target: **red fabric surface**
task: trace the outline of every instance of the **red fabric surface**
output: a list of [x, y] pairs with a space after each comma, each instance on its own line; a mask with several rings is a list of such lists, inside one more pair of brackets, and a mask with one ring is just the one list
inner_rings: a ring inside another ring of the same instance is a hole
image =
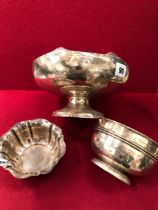
[[[17, 122], [23, 120], [39, 118], [44, 118], [52, 121], [62, 128], [67, 146], [67, 152], [63, 158], [50, 174], [23, 180], [19, 180], [15, 178], [2, 168], [0, 168], [0, 209], [11, 210], [40, 210], [46, 210], [50, 209], [61, 210], [65, 209], [76, 210], [93, 210], [91, 209], [106, 210], [134, 210], [158, 210], [158, 205], [157, 199], [158, 193], [158, 166], [156, 166], [146, 175], [142, 177], [138, 177], [130, 176], [132, 182], [132, 186], [128, 186], [102, 170], [91, 163], [91, 158], [95, 156], [90, 146], [90, 142], [93, 130], [97, 120], [65, 118], [59, 118], [51, 117], [52, 111], [57, 109], [65, 104], [65, 100], [60, 101], [58, 96], [52, 95], [43, 91], [0, 91], [0, 136]], [[150, 136], [158, 141], [158, 111], [157, 107], [158, 101], [158, 96], [155, 94], [118, 93], [107, 96], [104, 96], [104, 101], [101, 96], [97, 96], [91, 101], [93, 107], [102, 112], [108, 117], [126, 124]]]
[[33, 59], [54, 49], [54, 48], [62, 46], [69, 49], [106, 53], [106, 52], [113, 51], [121, 57], [126, 60], [130, 67], [130, 76], [128, 84], [124, 89], [126, 91], [140, 91], [157, 92], [158, 76], [156, 71], [158, 67], [157, 41], [158, 31], [157, 23], [158, 19], [158, 0], [152, 0], [148, 1], [140, 0], [133, 0], [129, 1], [125, 0], [112, 0], [108, 1], [102, 0], [53, 0], [37, 1], [29, 0], [25, 1], [19, 0], [0, 0], [0, 64], [1, 68], [0, 77], [0, 89], [36, 89], [37, 87], [33, 81], [31, 69]]
[[38, 87], [34, 82], [32, 75], [32, 61], [37, 57], [61, 46], [69, 49], [104, 53], [112, 51], [119, 55], [129, 64], [130, 70], [129, 81], [122, 88], [122, 92], [109, 95], [97, 95], [91, 102], [93, 107], [102, 112], [108, 117], [126, 124], [148, 135], [158, 141], [158, 97], [157, 93], [158, 85], [157, 39], [158, 1], [154, 0], [147, 1], [141, 0], [137, 1], [115, 0], [108, 1], [100, 0], [64, 0], [26, 1], [0, 0], [0, 64], [1, 68], [0, 75], [0, 136], [17, 122], [28, 119], [45, 118], [59, 125], [63, 130], [67, 147], [67, 151], [64, 157], [50, 174], [23, 180], [16, 179], [0, 167], [0, 209], [11, 210], [52, 210], [90, 210], [94, 209], [99, 210], [158, 210], [158, 204], [157, 200], [158, 194], [158, 166], [155, 166], [151, 172], [145, 176], [141, 177], [130, 176], [132, 183], [131, 187], [125, 185], [115, 178], [94, 165], [90, 161], [94, 154], [90, 146], [90, 141], [97, 120], [62, 118], [51, 117], [51, 113], [66, 104], [66, 99], [41, 91], [37, 91]]

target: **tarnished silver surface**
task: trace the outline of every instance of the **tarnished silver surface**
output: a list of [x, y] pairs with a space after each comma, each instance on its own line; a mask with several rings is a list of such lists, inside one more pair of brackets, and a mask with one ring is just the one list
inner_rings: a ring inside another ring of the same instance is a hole
[[67, 106], [63, 109], [57, 111], [53, 113], [55, 116], [66, 117], [94, 118], [99, 118], [103, 116], [102, 114], [93, 110], [89, 106], [88, 96], [93, 93], [99, 90], [107, 87], [109, 81], [119, 83], [123, 83], [127, 81], [129, 72], [127, 64], [123, 60], [113, 53], [102, 54], [73, 51], [67, 50], [63, 48], [58, 48], [53, 51], [42, 56], [36, 59], [33, 66], [35, 80], [38, 85], [42, 88], [53, 92], [57, 92], [59, 90], [69, 96], [69, 102]]
[[91, 161], [103, 169], [116, 177], [127, 184], [130, 184], [130, 181], [126, 175], [127, 173], [135, 175], [142, 175], [146, 173], [158, 160], [158, 143], [154, 141], [150, 138], [143, 134], [135, 130], [115, 121], [104, 118], [100, 119], [93, 136], [92, 141], [92, 146], [94, 150], [98, 156], [98, 158], [95, 158]]
[[50, 172], [58, 162], [60, 158], [64, 155], [66, 148], [63, 135], [61, 129], [57, 126], [44, 119], [36, 119], [34, 120], [22, 121], [14, 126], [5, 134], [0, 138], [0, 165], [6, 169], [14, 176], [18, 178], [26, 178], [32, 176], [36, 176], [42, 174], [46, 174]]

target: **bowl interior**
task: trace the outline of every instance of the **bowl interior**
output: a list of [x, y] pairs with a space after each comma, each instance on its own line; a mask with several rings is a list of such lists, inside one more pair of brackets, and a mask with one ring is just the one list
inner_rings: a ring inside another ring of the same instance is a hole
[[49, 122], [45, 120], [36, 120], [32, 121], [28, 121], [22, 122], [16, 125], [9, 130], [1, 139], [1, 152], [4, 158], [5, 158], [10, 162], [11, 166], [11, 171], [15, 171], [22, 174], [34, 174], [46, 173], [48, 169], [54, 165], [62, 155], [62, 149], [61, 147], [63, 143], [62, 134], [60, 128]]

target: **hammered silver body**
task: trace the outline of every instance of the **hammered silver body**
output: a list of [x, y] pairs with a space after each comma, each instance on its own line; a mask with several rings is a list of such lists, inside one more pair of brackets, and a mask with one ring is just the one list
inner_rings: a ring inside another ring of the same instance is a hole
[[54, 124], [44, 119], [37, 119], [33, 120], [23, 121], [18, 123], [14, 126], [6, 133], [0, 138], [0, 165], [7, 169], [11, 174], [17, 178], [26, 178], [32, 176], [37, 176], [41, 174], [46, 174], [50, 172], [58, 162], [65, 152], [66, 148], [62, 132], [60, 128]]
[[35, 59], [33, 67], [34, 77], [36, 82], [40, 87], [49, 91], [59, 93], [59, 89], [63, 93], [69, 95], [69, 101], [68, 105], [64, 108], [60, 110], [54, 112], [53, 115], [61, 117], [69, 117], [92, 118], [99, 118], [104, 115], [90, 108], [89, 103], [88, 96], [96, 92], [101, 89], [106, 89], [110, 81], [118, 83], [123, 83], [127, 81], [129, 73], [128, 65], [120, 58], [116, 54], [112, 53], [103, 54], [73, 51], [62, 48], [58, 48], [53, 51], [39, 57]]

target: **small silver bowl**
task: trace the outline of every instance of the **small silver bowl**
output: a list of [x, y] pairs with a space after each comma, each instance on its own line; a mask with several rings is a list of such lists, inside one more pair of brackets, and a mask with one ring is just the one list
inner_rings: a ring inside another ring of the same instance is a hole
[[154, 141], [150, 138], [143, 134], [127, 126], [112, 120], [104, 118], [100, 119], [92, 138], [92, 146], [98, 157], [93, 159], [92, 158], [92, 162], [101, 168], [119, 179], [125, 183], [130, 185], [130, 181], [126, 174], [140, 175], [144, 175], [152, 167], [157, 163], [158, 159], [158, 143]]
[[0, 165], [10, 172], [14, 177], [19, 178], [25, 178], [33, 176], [37, 176], [41, 174], [46, 174], [50, 172], [58, 162], [60, 158], [65, 154], [66, 147], [61, 129], [57, 126], [44, 119], [37, 119], [33, 120], [23, 121], [18, 123], [14, 126], [6, 133], [0, 138]]

